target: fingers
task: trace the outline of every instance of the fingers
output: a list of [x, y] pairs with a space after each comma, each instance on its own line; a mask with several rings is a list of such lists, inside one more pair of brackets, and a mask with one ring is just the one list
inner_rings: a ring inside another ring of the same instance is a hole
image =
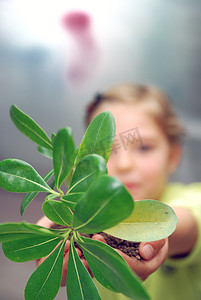
[[[67, 240], [65, 245], [64, 252], [63, 264], [62, 273], [61, 286], [65, 286], [66, 285], [66, 281], [68, 266], [69, 252], [70, 246], [70, 242], [71, 241]], [[79, 248], [75, 248], [77, 253], [80, 258], [82, 257], [82, 252]]]
[[106, 244], [106, 242], [102, 235], [98, 234], [94, 234], [92, 238], [92, 239], [97, 240]]
[[66, 285], [66, 283], [67, 271], [68, 267], [69, 251], [65, 252], [67, 253], [64, 252], [63, 264], [62, 273], [61, 284], [59, 285], [64, 286]]
[[144, 242], [140, 243], [139, 250], [140, 255], [146, 260], [151, 260], [154, 256], [158, 255], [157, 254], [165, 244], [166, 242], [166, 240], [164, 239], [160, 240], [151, 242]]
[[[149, 275], [155, 271], [163, 264], [167, 257], [168, 253], [168, 239], [163, 239], [163, 240], [151, 242], [141, 243], [139, 249], [140, 255], [144, 258], [144, 262], [143, 260], [137, 260], [136, 258], [127, 256], [127, 255], [116, 249], [115, 249], [126, 261], [130, 267], [138, 276], [141, 280], [145, 280]], [[149, 247], [144, 247], [146, 246], [151, 246]]]
[[[126, 261], [130, 267], [137, 275], [142, 280], [144, 280], [152, 273], [162, 264], [163, 264], [167, 257], [168, 253], [168, 239], [164, 239], [158, 241], [150, 242], [146, 242], [140, 243], [139, 250], [140, 255], [145, 259], [143, 260], [139, 260], [133, 257], [130, 257], [121, 251], [117, 249], [115, 249]], [[61, 286], [66, 286], [66, 281], [68, 265], [70, 242], [68, 239], [65, 245], [62, 274]], [[76, 247], [76, 251], [81, 260], [83, 264], [86, 268], [91, 276], [92, 278], [93, 275], [86, 260], [83, 256], [82, 251]], [[97, 240], [101, 242], [106, 243], [103, 237], [99, 234], [95, 234], [91, 239]], [[38, 265], [47, 258], [43, 258], [37, 262]]]
[[141, 278], [144, 280], [152, 273], [156, 271], [165, 261], [168, 255], [168, 240], [166, 237], [166, 239], [159, 241], [148, 243], [149, 244], [153, 247], [154, 251], [154, 255], [150, 260], [146, 260], [145, 259], [144, 264], [146, 267], [144, 270], [144, 274], [142, 274]]
[[67, 240], [65, 245], [64, 252], [64, 257], [67, 253], [68, 251], [69, 253], [70, 244], [70, 240]]
[[[61, 286], [65, 286], [66, 284], [67, 273], [68, 267], [69, 252], [70, 246], [70, 242], [68, 239], [65, 245], [64, 253], [63, 264], [62, 273]], [[89, 273], [92, 278], [93, 276], [92, 271], [90, 269], [88, 264], [86, 260], [83, 256], [83, 254], [81, 250], [79, 248], [75, 247], [75, 249], [77, 253], [80, 258], [81, 261]]]
[[131, 257], [127, 255], [121, 251], [117, 249], [115, 249], [123, 258], [127, 263], [131, 269], [141, 280], [145, 280], [149, 274], [149, 270], [147, 270], [147, 266], [143, 263], [145, 262], [139, 260], [134, 257]]
[[81, 260], [83, 264], [89, 273], [92, 278], [94, 277], [92, 272], [85, 258], [81, 258]]
[[37, 221], [36, 225], [45, 227], [46, 228], [51, 228], [51, 227], [54, 223], [45, 216], [42, 217], [42, 218]]
[[[61, 286], [65, 286], [66, 285], [66, 281], [68, 265], [69, 254], [70, 244], [70, 240], [67, 240], [65, 245], [64, 252], [63, 264], [62, 273]], [[93, 276], [93, 275], [85, 258], [83, 258], [83, 254], [81, 250], [79, 248], [75, 247], [77, 253], [81, 260], [83, 264], [86, 268], [91, 276], [92, 278]], [[51, 227], [54, 223], [44, 216], [44, 217], [38, 220], [37, 225], [42, 226], [47, 228], [51, 228]], [[48, 256], [47, 256], [37, 260], [36, 261], [37, 268]], [[99, 234], [95, 235], [94, 239], [101, 241], [101, 242], [105, 242], [103, 238]]]

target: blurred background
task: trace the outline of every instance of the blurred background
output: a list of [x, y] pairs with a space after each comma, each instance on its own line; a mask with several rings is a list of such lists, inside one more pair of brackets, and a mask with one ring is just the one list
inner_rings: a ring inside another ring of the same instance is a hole
[[[51, 161], [43, 157], [37, 152], [35, 144], [19, 132], [10, 120], [9, 113], [10, 105], [15, 104], [28, 114], [50, 135], [61, 127], [68, 126], [72, 127], [77, 146], [80, 142], [84, 131], [84, 112], [87, 104], [97, 92], [101, 92], [112, 85], [124, 82], [133, 82], [149, 84], [153, 84], [164, 90], [171, 98], [187, 130], [187, 135], [184, 142], [183, 159], [177, 172], [172, 179], [188, 183], [201, 180], [201, 99], [201, 0], [171, 0], [167, 1], [153, 0], [100, 0], [95, 1], [31, 0], [0, 0], [0, 160], [7, 158], [18, 158], [29, 162], [43, 176], [51, 167]], [[0, 300], [22, 300], [24, 287], [35, 266], [33, 262], [20, 264], [8, 261], [0, 251]], [[20, 217], [19, 209], [23, 196], [19, 194], [11, 194], [0, 189], [0, 222], [28, 221], [35, 222], [42, 216], [41, 205], [43, 200], [40, 195], [27, 209], [24, 215]], [[65, 299], [65, 290], [61, 288], [56, 300]]]

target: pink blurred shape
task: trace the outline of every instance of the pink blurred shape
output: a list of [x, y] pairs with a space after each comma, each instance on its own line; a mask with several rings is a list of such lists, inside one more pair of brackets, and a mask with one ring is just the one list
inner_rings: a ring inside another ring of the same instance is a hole
[[93, 36], [92, 30], [91, 17], [86, 12], [80, 11], [72, 11], [65, 14], [62, 18], [62, 24], [64, 29], [70, 34], [73, 39], [75, 43], [75, 47], [72, 52], [72, 57], [69, 61], [69, 58], [70, 54], [68, 52], [68, 60], [69, 62], [67, 70], [67, 79], [75, 83], [80, 83], [87, 79], [93, 72], [94, 69], [97, 62], [98, 56], [98, 49], [97, 44]]
[[89, 30], [90, 28], [90, 24], [91, 22], [90, 17], [87, 13], [80, 11], [75, 11], [68, 13], [63, 17], [62, 22], [64, 28], [70, 31], [75, 34], [83, 34], [83, 32]]

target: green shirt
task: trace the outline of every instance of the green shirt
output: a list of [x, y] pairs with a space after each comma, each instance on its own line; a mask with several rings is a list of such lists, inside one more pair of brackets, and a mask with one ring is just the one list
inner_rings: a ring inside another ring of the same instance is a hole
[[[176, 259], [167, 259], [165, 263], [145, 280], [144, 284], [152, 300], [201, 300], [201, 183], [195, 183], [187, 185], [177, 183], [173, 183], [168, 185], [160, 201], [166, 204], [188, 208], [194, 215], [197, 221], [199, 229], [199, 237], [193, 250], [187, 257]], [[97, 286], [102, 300], [129, 300], [124, 295], [111, 292], [97, 283]]]

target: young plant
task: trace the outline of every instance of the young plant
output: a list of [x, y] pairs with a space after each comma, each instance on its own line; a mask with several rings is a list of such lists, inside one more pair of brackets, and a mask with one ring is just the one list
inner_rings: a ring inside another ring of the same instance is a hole
[[[12, 105], [10, 111], [11, 118], [18, 129], [38, 145], [38, 151], [45, 156], [53, 159], [53, 169], [42, 177], [37, 172], [31, 165], [26, 162], [16, 159], [6, 159], [0, 162], [0, 186], [9, 192], [27, 193], [22, 202], [20, 210], [22, 215], [27, 207], [40, 191], [46, 193], [42, 208], [45, 215], [56, 224], [63, 225], [62, 229], [49, 229], [25, 222], [17, 223], [1, 223], [0, 228], [0, 239], [4, 253], [8, 259], [17, 262], [22, 262], [39, 259], [48, 256], [44, 262], [35, 270], [29, 279], [25, 288], [25, 300], [46, 300], [54, 299], [60, 287], [65, 243], [70, 238], [70, 244], [68, 268], [66, 287], [68, 300], [95, 300], [100, 298], [93, 280], [82, 263], [76, 251], [75, 242], [81, 249], [95, 278], [105, 287], [115, 292], [124, 294], [132, 299], [150, 299], [141, 282], [131, 270], [123, 258], [110, 246], [87, 237], [86, 234], [92, 234], [104, 231], [114, 236], [131, 241], [152, 241], [169, 236], [175, 229], [177, 220], [173, 210], [168, 206], [152, 200], [139, 201], [134, 203], [132, 197], [122, 183], [114, 177], [108, 175], [106, 164], [110, 154], [115, 134], [115, 124], [113, 116], [110, 112], [101, 113], [93, 120], [87, 129], [78, 149], [76, 150], [71, 128], [63, 128], [49, 138], [43, 130], [27, 115], [14, 105]], [[67, 185], [67, 192], [63, 192], [63, 185]], [[47, 183], [53, 178], [50, 184]]]

